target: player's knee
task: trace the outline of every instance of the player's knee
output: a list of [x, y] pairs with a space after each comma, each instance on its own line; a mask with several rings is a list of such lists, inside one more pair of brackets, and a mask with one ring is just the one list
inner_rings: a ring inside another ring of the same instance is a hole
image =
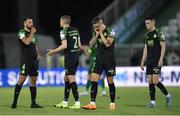
[[91, 81], [97, 82], [98, 81], [98, 77], [94, 76], [92, 78], [91, 76]]
[[92, 73], [91, 77], [91, 81], [97, 82], [100, 76], [98, 74]]
[[25, 76], [20, 76], [18, 80], [18, 85], [23, 85], [24, 82], [26, 78]]
[[64, 77], [64, 82], [69, 82], [69, 80], [67, 76]]
[[153, 84], [158, 85], [156, 84], [160, 81], [156, 80], [153, 80]]
[[31, 80], [30, 82], [30, 86], [35, 86], [36, 84], [36, 80]]
[[153, 84], [155, 84], [156, 85], [159, 81], [159, 75], [155, 74], [153, 76]]
[[18, 85], [23, 85], [24, 81], [25, 80], [19, 79], [18, 81]]
[[36, 82], [37, 78], [35, 77], [30, 77], [30, 86], [35, 86], [36, 84]]
[[112, 75], [111, 77], [107, 77], [108, 84], [110, 84], [114, 83]]
[[76, 82], [75, 76], [73, 75], [68, 75], [68, 81], [71, 82], [69, 83]]
[[153, 81], [150, 79], [148, 79], [148, 83], [151, 84], [153, 84]]
[[148, 82], [149, 84], [153, 84], [153, 80], [152, 75], [147, 75]]
[[24, 81], [20, 80], [18, 80], [18, 85], [23, 85]]

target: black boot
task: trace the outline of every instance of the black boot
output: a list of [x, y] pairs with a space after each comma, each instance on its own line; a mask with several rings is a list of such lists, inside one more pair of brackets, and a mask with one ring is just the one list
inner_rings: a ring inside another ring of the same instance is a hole
[[31, 108], [43, 108], [43, 107], [36, 103], [36, 97], [37, 93], [36, 88], [35, 86], [30, 86], [31, 97], [32, 105], [31, 103]]
[[31, 104], [31, 108], [45, 108], [43, 106], [39, 106], [41, 105], [34, 103], [36, 104], [32, 103], [34, 104]]

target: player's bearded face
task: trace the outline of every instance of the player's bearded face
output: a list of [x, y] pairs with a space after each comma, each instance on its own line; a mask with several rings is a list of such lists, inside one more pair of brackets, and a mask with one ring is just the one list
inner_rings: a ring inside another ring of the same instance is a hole
[[33, 21], [30, 19], [28, 19], [25, 23], [26, 28], [31, 29], [33, 26]]

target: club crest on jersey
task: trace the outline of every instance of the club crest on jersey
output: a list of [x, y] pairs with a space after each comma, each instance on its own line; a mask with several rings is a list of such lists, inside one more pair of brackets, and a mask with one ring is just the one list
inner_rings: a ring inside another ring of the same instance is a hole
[[157, 34], [154, 34], [153, 38], [157, 38]]
[[147, 42], [148, 46], [153, 46], [153, 40], [148, 40]]

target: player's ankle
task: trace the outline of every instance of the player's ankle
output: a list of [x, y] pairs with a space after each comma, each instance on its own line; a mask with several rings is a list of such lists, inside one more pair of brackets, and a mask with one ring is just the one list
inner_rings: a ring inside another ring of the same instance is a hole
[[36, 101], [32, 101], [31, 104], [36, 104]]
[[150, 104], [151, 103], [155, 105], [156, 104], [155, 100], [151, 100]]
[[80, 101], [75, 101], [75, 104], [80, 104]]
[[64, 101], [62, 102], [67, 103], [69, 102], [64, 100]]
[[14, 99], [13, 104], [17, 104], [17, 100], [15, 100]]
[[96, 105], [94, 101], [91, 101], [90, 104], [95, 105]]
[[170, 96], [169, 92], [166, 96], [166, 97], [170, 97]]

